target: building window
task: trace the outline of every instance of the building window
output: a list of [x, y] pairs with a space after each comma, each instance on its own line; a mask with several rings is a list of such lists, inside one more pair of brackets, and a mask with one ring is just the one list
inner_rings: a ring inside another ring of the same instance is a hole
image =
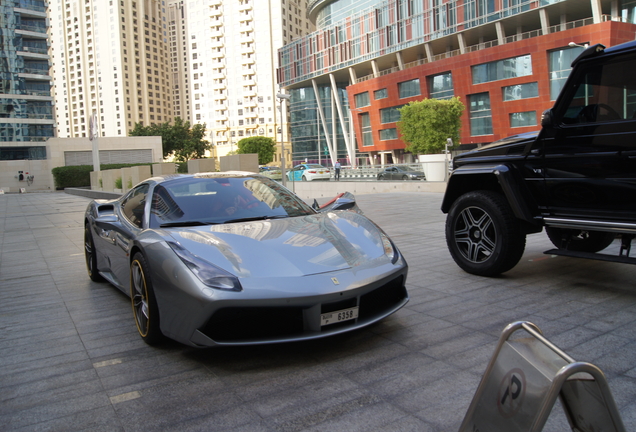
[[469, 111], [471, 134], [472, 136], [487, 135], [492, 134], [492, 119], [491, 114], [489, 93], [485, 92], [479, 94], [469, 95], [470, 113]]
[[368, 113], [360, 114], [360, 118], [362, 129], [362, 141], [363, 147], [373, 146], [374, 145], [372, 133], [372, 129], [370, 120], [370, 116]]
[[401, 106], [389, 107], [391, 108], [380, 109], [381, 122], [382, 124], [396, 122], [400, 120], [400, 114], [399, 109], [405, 105], [399, 105]]
[[508, 86], [502, 88], [503, 98], [504, 101], [509, 101], [530, 98], [538, 97], [538, 82], [530, 83]]
[[357, 94], [355, 96], [355, 103], [356, 107], [365, 107], [370, 105], [370, 99], [368, 91], [363, 93]]
[[452, 79], [452, 74], [450, 72], [432, 76], [428, 78], [429, 80], [430, 98], [437, 99], [446, 99], [450, 98], [454, 96], [454, 91]]
[[399, 97], [403, 98], [421, 95], [420, 88], [420, 84], [419, 79], [414, 79], [409, 81], [398, 83]]
[[385, 88], [383, 89], [382, 89], [374, 91], [374, 96], [375, 100], [383, 99], [388, 97], [388, 92], [386, 88]]
[[556, 99], [564, 85], [567, 78], [571, 71], [571, 64], [573, 61], [584, 49], [583, 47], [574, 47], [550, 52], [549, 57], [550, 100], [556, 100]]
[[381, 130], [379, 131], [380, 139], [381, 141], [388, 140], [396, 139], [398, 138], [397, 129], [395, 128], [389, 128], [391, 129], [387, 129]]
[[519, 112], [510, 114], [510, 127], [515, 128], [513, 127], [533, 126], [537, 126], [536, 111], [528, 111], [526, 112]]
[[505, 79], [532, 75], [532, 70], [531, 55], [526, 55], [472, 66], [472, 74], [473, 84], [477, 84]]

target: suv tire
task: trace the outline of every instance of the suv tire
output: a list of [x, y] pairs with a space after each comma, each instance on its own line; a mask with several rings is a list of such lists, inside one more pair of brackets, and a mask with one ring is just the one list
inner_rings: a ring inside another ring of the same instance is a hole
[[616, 237], [615, 233], [596, 231], [590, 231], [571, 229], [567, 229], [551, 227], [546, 227], [546, 232], [553, 245], [560, 249], [566, 249], [572, 251], [596, 253], [608, 247]]
[[501, 194], [491, 191], [473, 191], [460, 196], [453, 204], [448, 214], [446, 222], [446, 239], [449, 250], [456, 263], [465, 271], [472, 274], [483, 276], [493, 276], [507, 271], [514, 267], [520, 260], [525, 248], [526, 236], [520, 229], [519, 224], [507, 202]]

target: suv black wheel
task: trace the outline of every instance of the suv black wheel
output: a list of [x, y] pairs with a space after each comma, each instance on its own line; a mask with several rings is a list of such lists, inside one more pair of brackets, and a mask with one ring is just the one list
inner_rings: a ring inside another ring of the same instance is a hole
[[160, 319], [159, 312], [147, 264], [143, 255], [139, 252], [134, 255], [131, 265], [131, 279], [130, 296], [135, 320], [138, 331], [143, 340], [150, 345], [158, 344], [165, 339], [160, 329]]
[[616, 236], [614, 233], [595, 231], [590, 231], [571, 229], [567, 229], [551, 227], [546, 227], [546, 232], [550, 240], [557, 248], [570, 250], [573, 251], [594, 253], [602, 250], [606, 248], [612, 243]]
[[484, 276], [493, 276], [507, 271], [514, 267], [522, 257], [525, 248], [526, 236], [521, 231], [518, 222], [502, 194], [490, 191], [473, 191], [460, 196], [453, 204], [448, 214], [446, 222], [446, 239], [449, 250], [456, 263], [464, 270], [469, 273]]

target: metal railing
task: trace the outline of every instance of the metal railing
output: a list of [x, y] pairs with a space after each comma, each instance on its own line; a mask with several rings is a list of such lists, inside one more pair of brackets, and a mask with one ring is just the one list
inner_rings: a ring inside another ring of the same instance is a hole
[[[538, 29], [518, 34], [508, 36], [504, 39], [504, 43], [510, 43], [545, 35], [590, 25], [594, 23], [593, 18], [585, 18], [549, 27], [547, 33], [544, 33], [542, 29]], [[414, 67], [467, 53], [481, 50], [501, 45], [498, 40], [493, 40], [465, 47], [463, 51], [459, 49], [449, 51], [432, 56], [431, 59], [419, 59], [415, 61], [404, 64], [404, 69]], [[378, 76], [387, 75], [400, 69], [393, 67], [379, 71]], [[356, 82], [360, 83], [376, 77], [375, 73], [357, 78]], [[621, 17], [613, 17], [610, 15], [602, 15], [602, 21], [621, 21]]]

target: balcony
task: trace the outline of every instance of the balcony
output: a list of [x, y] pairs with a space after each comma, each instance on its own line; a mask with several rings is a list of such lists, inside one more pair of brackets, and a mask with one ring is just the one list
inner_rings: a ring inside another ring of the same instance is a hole
[[212, 39], [210, 44], [211, 48], [223, 48], [225, 44], [224, 39], [222, 38], [216, 38]]
[[227, 84], [224, 82], [217, 82], [219, 83], [214, 83], [212, 84], [212, 88], [215, 90], [220, 90], [225, 89], [227, 88]]
[[210, 55], [210, 57], [214, 59], [215, 58], [221, 58], [225, 57], [225, 53], [222, 51], [215, 51], [217, 52], [212, 52]]
[[215, 18], [223, 15], [223, 12], [221, 8], [215, 9], [217, 8], [211, 8], [210, 11], [210, 15], [209, 15], [211, 18]]
[[255, 62], [255, 61], [254, 57], [244, 57], [241, 62], [242, 62], [243, 65], [254, 64]]
[[252, 45], [248, 46], [246, 45], [242, 45], [240, 49], [240, 52], [243, 54], [250, 54], [254, 53], [254, 46]]
[[252, 5], [247, 3], [245, 4], [239, 5], [238, 9], [240, 13], [241, 12], [245, 12], [253, 10], [252, 9]]

